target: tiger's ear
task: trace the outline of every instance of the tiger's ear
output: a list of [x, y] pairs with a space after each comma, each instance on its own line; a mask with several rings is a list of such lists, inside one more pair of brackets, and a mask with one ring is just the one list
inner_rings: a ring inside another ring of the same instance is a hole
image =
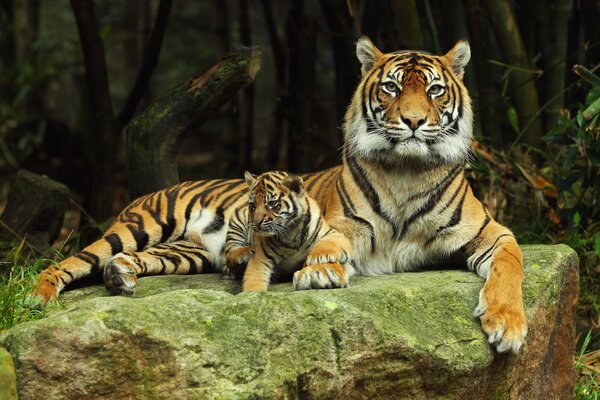
[[367, 36], [363, 36], [357, 41], [356, 51], [357, 57], [361, 64], [361, 70], [363, 76], [371, 70], [377, 59], [381, 57], [382, 53], [373, 43]]
[[252, 186], [252, 185], [256, 179], [256, 175], [253, 174], [248, 171], [245, 171], [244, 176], [245, 180], [248, 185], [248, 186]]
[[303, 179], [299, 176], [293, 175], [289, 175], [282, 181], [283, 185], [287, 187], [291, 191], [297, 195], [302, 195], [304, 192], [304, 183]]
[[451, 50], [444, 56], [448, 61], [453, 71], [457, 78], [462, 79], [464, 74], [464, 68], [468, 63], [471, 57], [470, 46], [468, 42], [464, 40], [459, 40]]

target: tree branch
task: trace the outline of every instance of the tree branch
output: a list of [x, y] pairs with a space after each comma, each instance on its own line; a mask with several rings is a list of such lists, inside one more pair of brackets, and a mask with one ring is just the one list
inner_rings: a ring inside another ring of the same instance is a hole
[[179, 139], [189, 125], [193, 123], [197, 126], [205, 121], [240, 89], [251, 84], [261, 65], [261, 53], [258, 47], [242, 48], [225, 57], [203, 74], [170, 90], [162, 95], [144, 111], [134, 118], [125, 129], [127, 151], [129, 188], [131, 197], [137, 197], [144, 194], [162, 189], [175, 184], [179, 181], [176, 161]]

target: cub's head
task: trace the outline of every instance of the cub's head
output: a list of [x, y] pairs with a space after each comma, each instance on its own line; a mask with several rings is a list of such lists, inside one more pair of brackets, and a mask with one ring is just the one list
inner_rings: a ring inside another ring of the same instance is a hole
[[421, 51], [401, 51], [384, 54], [366, 37], [362, 37], [357, 44], [357, 56], [362, 65], [362, 79], [346, 114], [345, 123], [345, 146], [347, 155], [382, 161], [392, 165], [405, 161], [428, 165], [435, 165], [464, 162], [468, 156], [472, 132], [472, 115], [471, 102], [462, 80], [465, 67], [470, 58], [470, 48], [468, 42], [460, 41], [446, 55], [438, 56]]
[[245, 179], [250, 188], [248, 197], [249, 221], [254, 232], [262, 236], [272, 236], [284, 234], [299, 224], [308, 208], [303, 178], [283, 172], [269, 172], [256, 176], [246, 171]]

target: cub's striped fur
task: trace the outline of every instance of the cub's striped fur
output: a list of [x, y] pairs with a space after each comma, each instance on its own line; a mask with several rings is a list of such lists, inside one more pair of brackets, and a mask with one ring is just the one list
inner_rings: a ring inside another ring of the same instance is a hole
[[[469, 45], [462, 41], [442, 57], [418, 51], [381, 52], [365, 37], [357, 43], [357, 55], [362, 65], [362, 79], [347, 110], [344, 127], [343, 165], [305, 177], [306, 191], [319, 205], [328, 223], [352, 241], [352, 260], [358, 274], [373, 275], [413, 270], [457, 256], [463, 257], [468, 267], [486, 280], [475, 311], [497, 352], [518, 351], [524, 342], [527, 331], [521, 289], [523, 274], [521, 253], [513, 234], [494, 220], [474, 194], [464, 176], [464, 169], [472, 136], [472, 113], [470, 99], [462, 81], [464, 68], [470, 57]], [[79, 253], [42, 273], [39, 294], [44, 301], [54, 297], [69, 283], [92, 273], [103, 271], [107, 284], [118, 292], [135, 285], [135, 277], [141, 274], [200, 272], [222, 265], [226, 230], [232, 217], [245, 203], [246, 185], [240, 180], [219, 180], [184, 183], [138, 199], [123, 212], [102, 238]], [[317, 279], [311, 279], [311, 287], [322, 287]], [[339, 275], [340, 271], [329, 269], [328, 273]]]
[[[320, 287], [345, 287], [353, 270], [350, 264], [351, 245], [348, 239], [331, 227], [324, 219], [316, 202], [306, 194], [302, 178], [283, 172], [269, 172], [256, 177], [247, 172], [245, 177], [250, 189], [247, 208], [243, 209], [239, 216], [231, 220], [225, 248], [226, 252], [227, 268], [234, 268], [248, 260], [248, 255], [251, 255], [243, 279], [243, 291], [265, 291], [273, 274], [280, 277], [290, 277], [294, 274], [294, 289], [309, 289], [311, 285], [311, 275], [321, 280]], [[327, 273], [335, 269], [335, 274]]]

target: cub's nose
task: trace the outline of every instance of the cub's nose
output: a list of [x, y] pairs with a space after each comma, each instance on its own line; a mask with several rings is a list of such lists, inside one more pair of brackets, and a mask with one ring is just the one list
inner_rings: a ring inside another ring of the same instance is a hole
[[406, 115], [401, 116], [401, 120], [413, 130], [415, 130], [426, 122], [426, 117], [424, 116]]

